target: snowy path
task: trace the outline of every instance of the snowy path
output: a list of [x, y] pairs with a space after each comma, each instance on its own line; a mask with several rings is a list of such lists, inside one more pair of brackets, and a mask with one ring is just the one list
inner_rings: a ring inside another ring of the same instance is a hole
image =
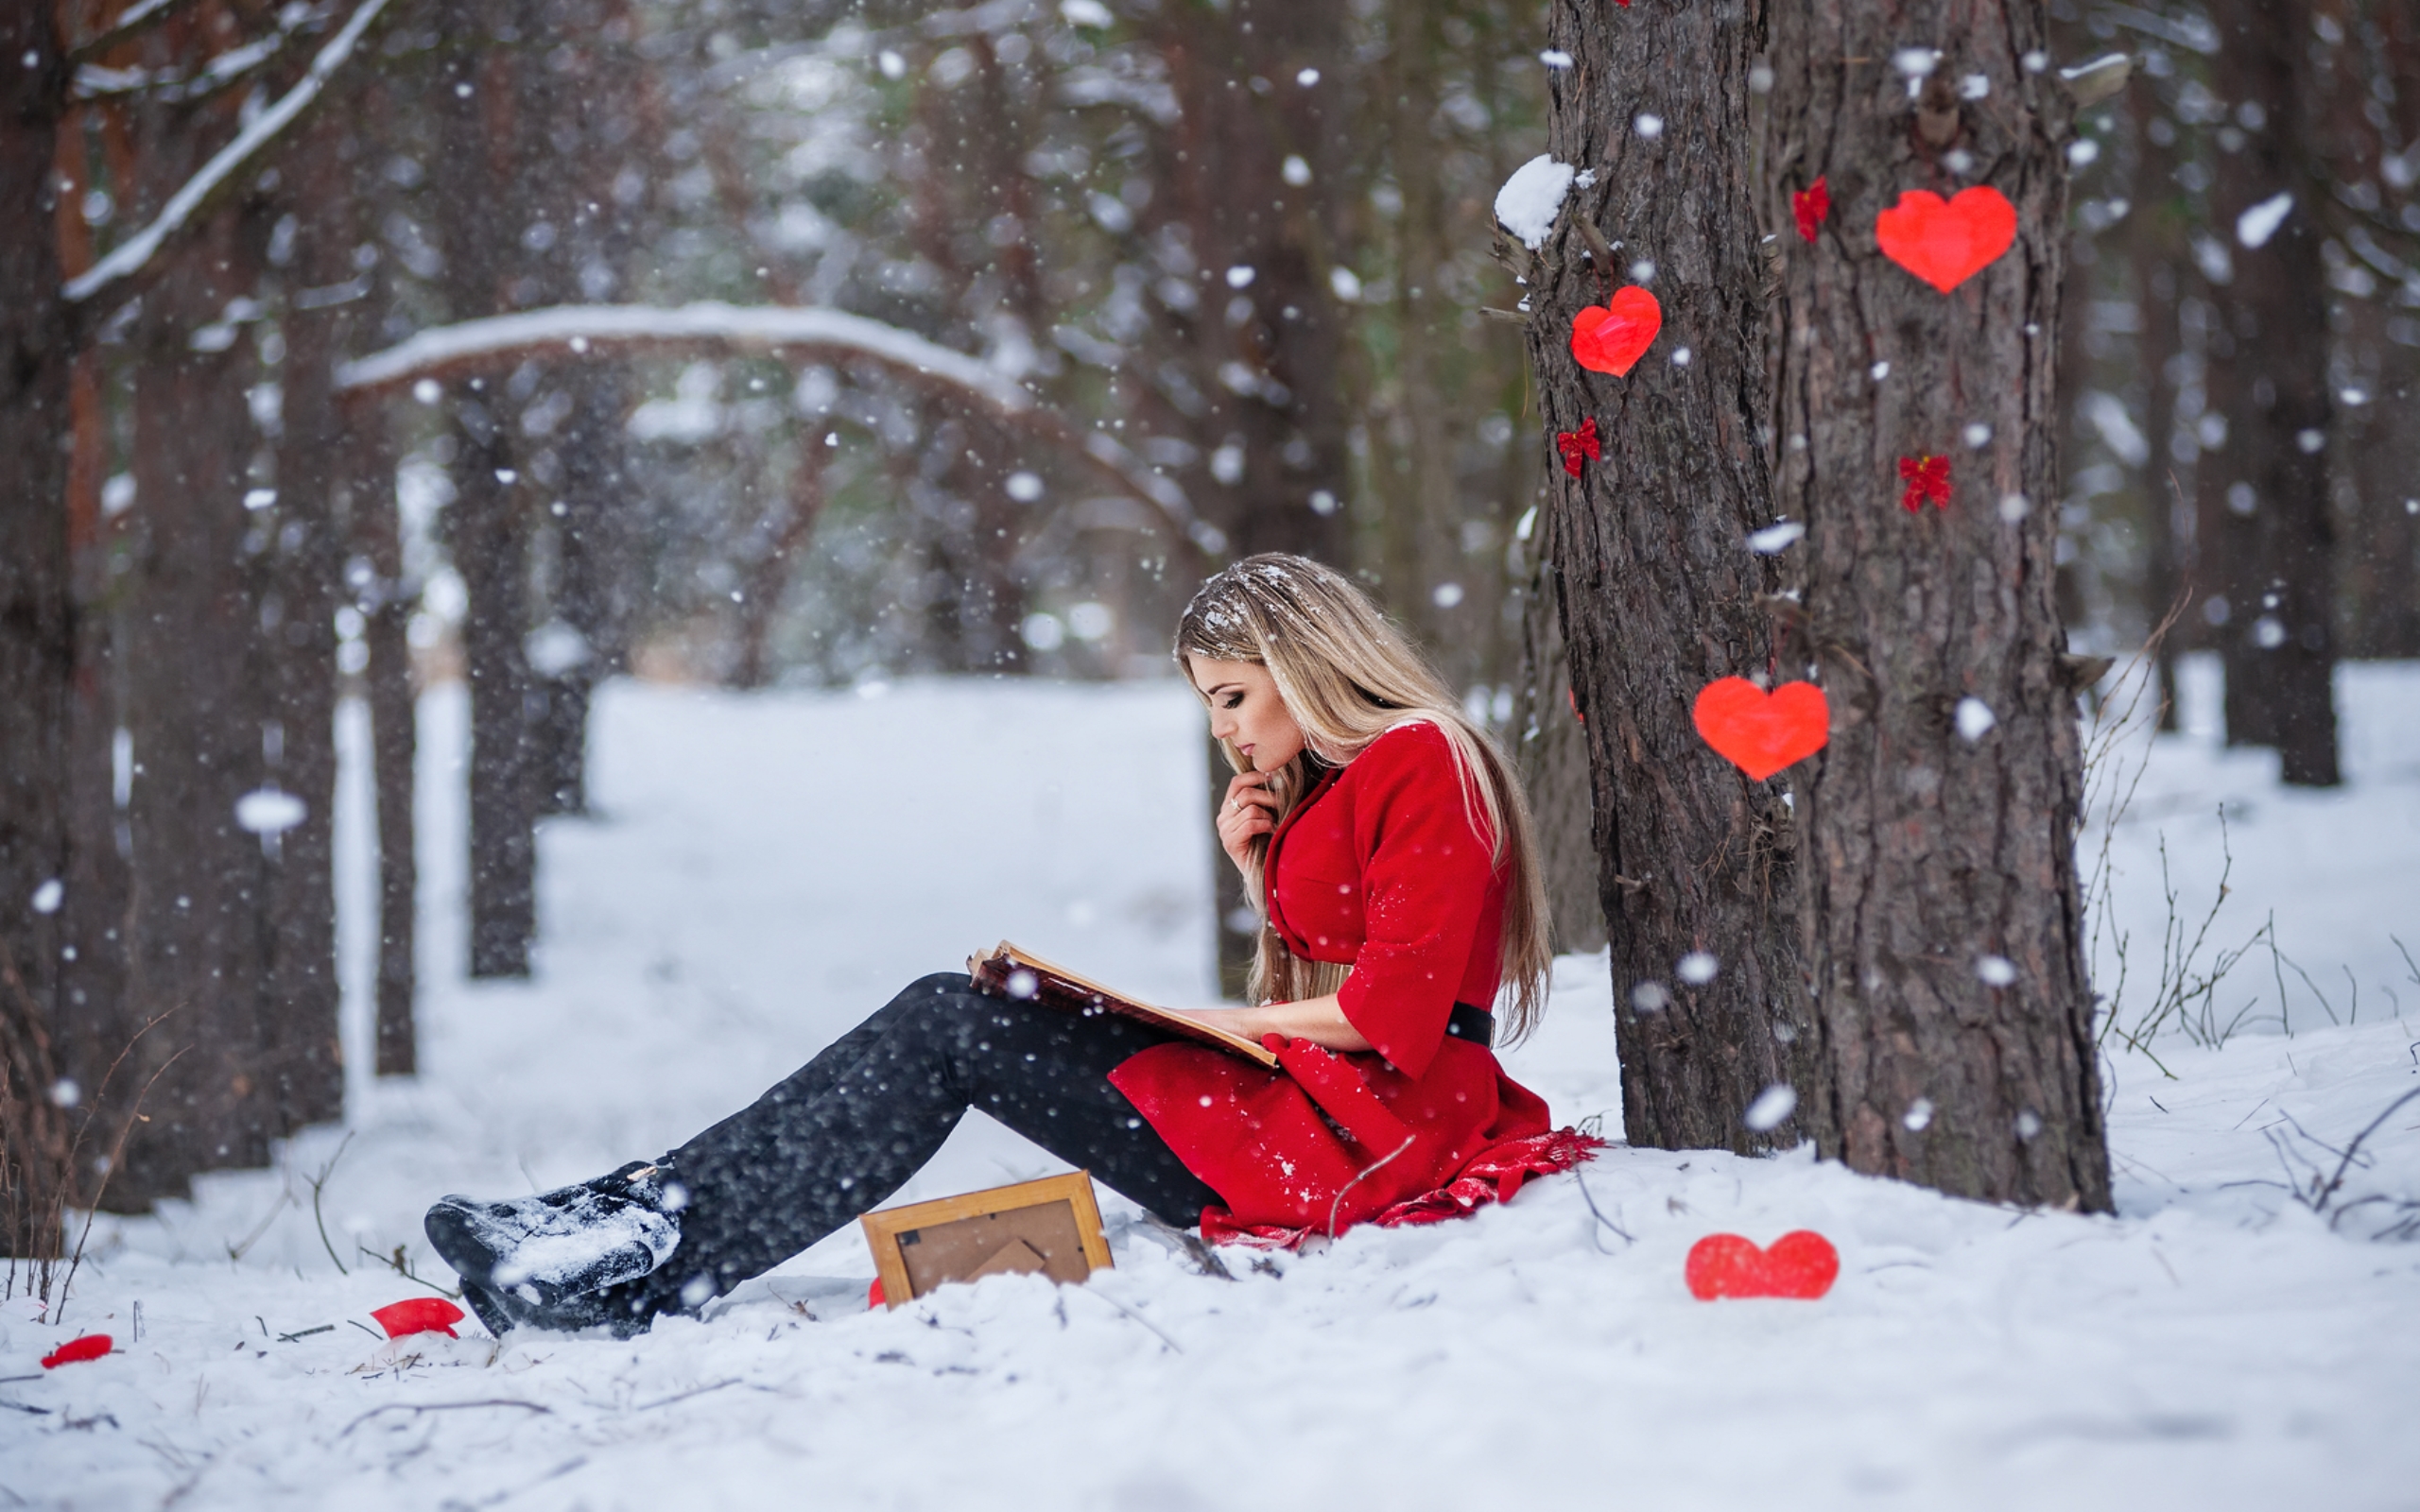
[[[2420, 1506], [2420, 1437], [2398, 1426], [2420, 1393], [2420, 1247], [2336, 1234], [2273, 1186], [2300, 1136], [2339, 1143], [2420, 1078], [2389, 991], [2420, 1007], [2390, 934], [2420, 948], [2420, 668], [2349, 673], [2350, 788], [2335, 796], [2277, 793], [2265, 757], [2222, 755], [2193, 735], [2164, 741], [2114, 841], [2119, 922], [2146, 941], [2159, 929], [2158, 836], [2194, 919], [2215, 888], [2221, 803], [2237, 869], [2213, 941], [2234, 946], [2268, 919], [2313, 989], [2257, 952], [2220, 990], [2226, 1007], [2290, 983], [2291, 1038], [2271, 1022], [2209, 1051], [2176, 1040], [2112, 1061], [2121, 1217], [2092, 1219], [1977, 1207], [1791, 1158], [1608, 1151], [1582, 1185], [1559, 1178], [1464, 1223], [1350, 1236], [1327, 1252], [1219, 1280], [1197, 1275], [1111, 1205], [1118, 1270], [1077, 1290], [1004, 1278], [890, 1314], [864, 1313], [865, 1251], [845, 1232], [693, 1321], [666, 1321], [640, 1341], [373, 1340], [355, 1322], [416, 1288], [363, 1256], [403, 1244], [425, 1264], [417, 1214], [439, 1191], [508, 1193], [583, 1177], [676, 1140], [760, 1090], [908, 979], [1003, 935], [1173, 1002], [1205, 997], [1207, 841], [1198, 823], [1199, 718], [1181, 687], [908, 686], [880, 698], [729, 696], [617, 686], [599, 704], [595, 786], [603, 817], [545, 834], [545, 956], [537, 985], [473, 988], [458, 981], [458, 697], [429, 704], [424, 1076], [410, 1086], [355, 1087], [353, 1140], [325, 1183], [323, 1247], [307, 1180], [337, 1156], [339, 1130], [295, 1141], [280, 1172], [218, 1176], [154, 1220], [101, 1225], [62, 1326], [0, 1313], [0, 1504], [87, 1507], [1207, 1507], [1227, 1505], [2390, 1508]], [[1567, 1119], [1619, 1114], [1606, 983], [1595, 959], [1564, 961], [1547, 1030], [1508, 1059]], [[1824, 1302], [1696, 1304], [1679, 1283], [1687, 1246], [1718, 1228], [1767, 1239], [1806, 1226], [1839, 1242], [1843, 1277]], [[974, 1119], [907, 1198], [1042, 1174], [1047, 1159]], [[2353, 1193], [2420, 1195], [2420, 1103], [2377, 1134]], [[45, 1375], [37, 1357], [87, 1328], [117, 1334], [123, 1353]], [[2361, 988], [2360, 1023], [2329, 1027], [2348, 1008], [2341, 964]]]

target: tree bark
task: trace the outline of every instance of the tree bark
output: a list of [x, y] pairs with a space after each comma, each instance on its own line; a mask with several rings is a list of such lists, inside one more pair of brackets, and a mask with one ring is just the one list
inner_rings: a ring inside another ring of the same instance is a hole
[[372, 411], [356, 422], [349, 517], [357, 549], [370, 569], [361, 602], [368, 662], [364, 670], [371, 728], [371, 753], [377, 853], [377, 945], [374, 994], [374, 1072], [379, 1076], [414, 1074], [417, 1068], [415, 1010], [417, 930], [416, 780], [416, 687], [408, 632], [417, 596], [404, 579], [393, 455], [383, 411]]
[[[2151, 453], [2141, 473], [2146, 531], [2143, 608], [2147, 623], [2156, 629], [2185, 586], [2175, 523], [2181, 497], [2175, 489], [2171, 439], [2175, 425], [2178, 386], [2174, 367], [2183, 351], [2179, 319], [2179, 266], [2186, 254], [2179, 221], [2182, 198], [2173, 182], [2177, 161], [2172, 146], [2155, 141], [2150, 128], [2159, 117], [2159, 101], [2152, 90], [2139, 85], [2128, 93], [2136, 156], [2133, 223], [2126, 237], [2142, 332], [2135, 348], [2145, 392], [2145, 433]], [[2171, 732], [2179, 728], [2177, 661], [2180, 636], [2172, 630], [2159, 638], [2154, 652], [2159, 730]]]
[[[137, 1087], [161, 1074], [105, 1197], [112, 1210], [140, 1211], [160, 1196], [182, 1195], [196, 1172], [267, 1163], [270, 1140], [291, 1129], [270, 1061], [271, 1027], [263, 1017], [263, 984], [271, 965], [266, 841], [238, 823], [237, 803], [266, 782], [272, 737], [261, 681], [262, 555], [275, 548], [275, 532], [245, 506], [259, 436], [246, 394], [262, 376], [253, 326], [225, 319], [232, 301], [256, 293], [268, 229], [260, 200], [247, 197], [192, 232], [177, 275], [152, 287], [132, 328], [136, 548], [130, 576], [130, 609], [122, 678], [133, 762], [129, 815], [134, 879], [129, 914], [129, 1020], [160, 1026], [144, 1036], [127, 1068]], [[199, 165], [209, 143], [233, 126], [224, 111], [199, 119], [149, 105], [133, 125], [142, 150], [139, 207], [155, 207]], [[147, 62], [164, 65], [201, 40], [174, 20], [147, 38]]]
[[[525, 645], [530, 628], [528, 503], [511, 439], [508, 383], [475, 382], [456, 402], [455, 499], [446, 512], [447, 545], [470, 603], [462, 631], [471, 706], [469, 788], [469, 973], [476, 979], [528, 975], [535, 935], [535, 839], [540, 777], [533, 731], [536, 693]], [[462, 319], [501, 313], [511, 305], [507, 294], [514, 229], [495, 210], [522, 191], [517, 166], [525, 148], [520, 71], [535, 64], [521, 49], [487, 45], [489, 30], [504, 21], [458, 0], [450, 9], [450, 55], [438, 105], [438, 131], [454, 181], [441, 200], [447, 293], [453, 316]]]
[[1514, 716], [1509, 730], [1532, 812], [1557, 954], [1592, 954], [1607, 946], [1606, 912], [1599, 889], [1599, 864], [1593, 842], [1593, 796], [1586, 730], [1578, 716], [1562, 627], [1562, 609], [1550, 562], [1554, 514], [1542, 504], [1533, 519], [1526, 554], [1532, 564], [1522, 606], [1523, 655]]
[[333, 833], [337, 780], [335, 613], [343, 556], [337, 505], [354, 442], [333, 392], [334, 365], [350, 352], [359, 302], [314, 303], [352, 280], [357, 219], [353, 203], [353, 156], [368, 149], [342, 112], [321, 112], [303, 122], [280, 175], [298, 230], [287, 268], [275, 500], [260, 523], [275, 530], [275, 544], [265, 556], [268, 584], [259, 662], [269, 739], [268, 779], [303, 803], [302, 822], [277, 835], [263, 881], [269, 933], [261, 1009], [289, 1125], [340, 1117], [344, 1084], [338, 1027]]
[[[2073, 855], [2082, 778], [2077, 712], [2053, 601], [2058, 475], [2054, 367], [2072, 108], [2048, 72], [2047, 19], [2040, 0], [1931, 1], [1895, 9], [1775, 7], [1769, 56], [1776, 77], [1764, 133], [1768, 216], [1789, 228], [1788, 193], [1824, 177], [1833, 206], [1816, 245], [1789, 243], [1778, 318], [1779, 504], [1807, 524], [1803, 597], [1833, 717], [1829, 743], [1799, 785], [1801, 914], [1817, 1027], [1812, 1104], [1800, 1112], [1827, 1157], [1961, 1195], [2107, 1210], [2110, 1191]], [[1883, 258], [1876, 243], [1876, 216], [1910, 188], [1950, 194], [1977, 182], [1998, 188], [2017, 210], [2016, 246], [1945, 296]], [[1950, 456], [1948, 505], [1903, 509], [1899, 458]], [[1918, 45], [1941, 50], [1914, 98], [1893, 57]], [[1961, 733], [1957, 709], [1971, 697], [1994, 715], [1993, 729]]]
[[0, 1255], [46, 1255], [56, 1250], [58, 1205], [65, 1198], [65, 1111], [53, 1098], [49, 1041], [59, 1010], [60, 951], [60, 910], [71, 870], [69, 730], [76, 634], [66, 501], [72, 342], [52, 217], [54, 156], [69, 77], [48, 6], [27, 5], [0, 20], [0, 202], [12, 208], [0, 221], [0, 455], [10, 459], [0, 480]]
[[[1694, 696], [1713, 679], [1774, 671], [1763, 594], [1775, 586], [1770, 558], [1750, 553], [1745, 537], [1772, 521], [1770, 476], [1760, 439], [1766, 391], [1757, 223], [1749, 174], [1749, 71], [1763, 27], [1683, 0], [1642, 0], [1624, 10], [1568, 1], [1555, 8], [1548, 42], [1574, 60], [1549, 74], [1553, 158], [1594, 172], [1594, 186], [1574, 188], [1541, 256], [1529, 261], [1529, 345], [1547, 444], [1595, 420], [1603, 459], [1550, 473], [1550, 562], [1591, 777], [1597, 885], [1611, 947], [1626, 1130], [1633, 1144], [1753, 1151], [1800, 1140], [1791, 1122], [1751, 1129], [1742, 1115], [1770, 1086], [1803, 1082], [1806, 1014], [1792, 933], [1789, 816], [1775, 784], [1750, 782], [1702, 743], [1690, 723]], [[1580, 369], [1567, 348], [1574, 315], [1627, 283], [1648, 283], [1663, 305], [1662, 334], [1626, 378]], [[1582, 216], [1616, 249], [1607, 269], [1586, 255]], [[1639, 130], [1639, 114], [1661, 117], [1661, 132]], [[1711, 978], [1682, 961], [1710, 955]]]
[[[2217, 530], [2228, 614], [2218, 639], [2225, 671], [2224, 705], [2228, 743], [2274, 746], [2289, 784], [2326, 786], [2340, 782], [2332, 683], [2335, 656], [2335, 534], [2325, 444], [2330, 417], [2325, 276], [2301, 133], [2309, 112], [2307, 14], [2302, 7], [2263, 0], [2221, 0], [2210, 11], [2221, 40], [2212, 73], [2215, 92], [2241, 118], [2250, 106], [2263, 122], [2236, 152], [2220, 152], [2211, 196], [2212, 233], [2225, 241], [2233, 275], [2210, 290], [2220, 324], [2207, 367], [2209, 404], [2227, 421], [2227, 443], [2203, 457], [2198, 475], [2202, 521]], [[2283, 192], [2299, 200], [2260, 247], [2245, 246], [2237, 232], [2240, 215]]]
[[[1286, 159], [1300, 156], [1314, 186], [1341, 181], [1346, 146], [1328, 93], [1294, 82], [1306, 66], [1338, 75], [1344, 67], [1343, 13], [1339, 7], [1239, 0], [1226, 11], [1169, 7], [1159, 17], [1161, 45], [1182, 112], [1162, 167], [1198, 302], [1186, 316], [1169, 315], [1168, 343], [1186, 377], [1170, 430], [1189, 436], [1213, 463], [1192, 490], [1199, 514], [1219, 534], [1196, 538], [1212, 555], [1288, 552], [1348, 566], [1346, 410], [1340, 386], [1345, 314], [1326, 277], [1337, 238], [1323, 217], [1327, 196], [1286, 182]], [[1241, 882], [1223, 854], [1213, 857], [1219, 976], [1227, 995], [1240, 996], [1254, 949]], [[1204, 820], [1213, 816], [1232, 773], [1209, 744]]]
[[[1163, 13], [1164, 49], [1182, 111], [1171, 174], [1175, 216], [1188, 232], [1200, 301], [1186, 333], [1202, 407], [1190, 427], [1214, 463], [1212, 479], [1197, 490], [1201, 514], [1223, 533], [1233, 555], [1288, 551], [1344, 566], [1347, 548], [1340, 501], [1346, 497], [1345, 407], [1339, 385], [1345, 316], [1324, 274], [1336, 238], [1322, 218], [1326, 196], [1285, 181], [1287, 158], [1302, 157], [1313, 186], [1340, 181], [1346, 148], [1328, 93], [1293, 82], [1306, 65], [1333, 72], [1344, 66], [1342, 8], [1238, 0], [1228, 11], [1174, 7]], [[1234, 461], [1223, 468], [1214, 462], [1221, 447]]]

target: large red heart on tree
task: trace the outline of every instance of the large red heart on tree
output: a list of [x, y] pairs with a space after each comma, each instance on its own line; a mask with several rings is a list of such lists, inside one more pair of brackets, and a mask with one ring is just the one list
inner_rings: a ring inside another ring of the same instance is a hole
[[1828, 740], [1828, 701], [1821, 689], [1806, 681], [1789, 682], [1768, 694], [1744, 678], [1727, 677], [1707, 685], [1694, 701], [1694, 727], [1709, 746], [1758, 782], [1823, 748]]
[[1926, 190], [1904, 191], [1896, 206], [1879, 213], [1876, 224], [1876, 243], [1888, 258], [1945, 294], [2009, 250], [2018, 230], [2015, 209], [2002, 193], [1989, 186], [1974, 186], [1946, 200]]
[[1578, 312], [1572, 322], [1571, 351], [1576, 361], [1584, 369], [1625, 376], [1653, 341], [1661, 327], [1660, 303], [1646, 288], [1631, 285], [1616, 291], [1605, 306], [1589, 306]]
[[1836, 1248], [1818, 1232], [1799, 1230], [1783, 1235], [1767, 1249], [1737, 1234], [1713, 1234], [1700, 1240], [1689, 1252], [1684, 1272], [1691, 1295], [1702, 1300], [1763, 1297], [1812, 1299], [1825, 1296], [1837, 1278], [1841, 1263]]

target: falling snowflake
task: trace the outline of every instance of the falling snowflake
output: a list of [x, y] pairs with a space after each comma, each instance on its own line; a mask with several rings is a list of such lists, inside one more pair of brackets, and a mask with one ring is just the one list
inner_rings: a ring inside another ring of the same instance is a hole
[[1969, 744], [1979, 741], [1996, 725], [1996, 717], [1991, 709], [1979, 699], [1970, 696], [1962, 698], [1956, 707], [1954, 720], [1958, 733]]
[[1772, 1130], [1791, 1116], [1797, 1104], [1799, 1094], [1788, 1084], [1777, 1083], [1765, 1088], [1754, 1101], [1743, 1115], [1743, 1123], [1750, 1130], [1761, 1133]]

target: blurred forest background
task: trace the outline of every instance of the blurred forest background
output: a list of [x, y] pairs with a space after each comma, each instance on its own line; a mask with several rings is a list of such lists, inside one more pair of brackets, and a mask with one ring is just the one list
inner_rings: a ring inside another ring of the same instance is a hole
[[[6, 180], [44, 213], [0, 258], [0, 298], [45, 310], [68, 357], [62, 409], [10, 395], [12, 448], [58, 447], [56, 493], [34, 468], [8, 509], [64, 511], [68, 567], [53, 596], [73, 630], [66, 827], [86, 837], [59, 877], [27, 850], [4, 879], [57, 978], [10, 998], [16, 1146], [58, 1138], [84, 1089], [149, 1087], [156, 1121], [126, 1122], [77, 1179], [110, 1208], [141, 1208], [210, 1166], [266, 1163], [270, 1140], [340, 1111], [329, 826], [338, 698], [372, 711], [382, 845], [378, 1070], [412, 1069], [412, 708], [419, 687], [467, 674], [473, 689], [473, 973], [529, 970], [538, 823], [579, 812], [590, 690], [614, 675], [829, 689], [919, 674], [1164, 677], [1173, 617], [1203, 572], [1252, 550], [1305, 551], [1358, 573], [1530, 763], [1580, 902], [1557, 909], [1566, 945], [1588, 946], [1596, 887], [1533, 524], [1551, 449], [1532, 404], [1512, 278], [1494, 260], [1495, 192], [1545, 142], [1541, 0], [999, 0], [964, 9], [803, 0], [45, 0], [10, 24]], [[2083, 114], [2062, 349], [2062, 601], [2077, 651], [2208, 649], [2227, 662], [2229, 739], [2272, 746], [2333, 722], [2278, 715], [2264, 651], [2332, 660], [2420, 656], [2420, 5], [2411, 0], [2053, 1], [2064, 66], [2125, 53], [2131, 79]], [[2275, 236], [2298, 274], [2251, 287], [2235, 258]], [[2288, 754], [2288, 780], [2333, 782], [2333, 748]], [[177, 1050], [118, 1054], [168, 1015]], [[683, 318], [585, 318], [574, 305], [685, 312]], [[769, 305], [844, 313], [855, 320], [766, 321]], [[50, 601], [14, 556], [11, 602]], [[2293, 186], [2264, 227], [2244, 205]], [[2279, 598], [2328, 607], [2296, 628]]]

